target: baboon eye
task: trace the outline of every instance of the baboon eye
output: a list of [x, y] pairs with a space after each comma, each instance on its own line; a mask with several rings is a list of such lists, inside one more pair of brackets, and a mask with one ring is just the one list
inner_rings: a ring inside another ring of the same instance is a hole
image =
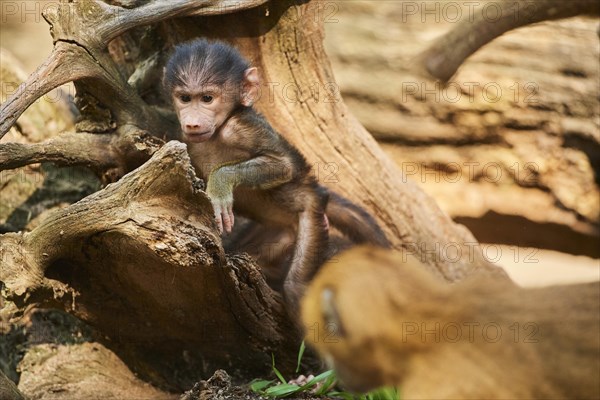
[[189, 95], [183, 94], [179, 96], [180, 101], [182, 101], [184, 103], [189, 103], [191, 100], [191, 96]]
[[213, 96], [209, 95], [203, 95], [201, 98], [202, 101], [206, 103], [211, 103], [213, 100]]

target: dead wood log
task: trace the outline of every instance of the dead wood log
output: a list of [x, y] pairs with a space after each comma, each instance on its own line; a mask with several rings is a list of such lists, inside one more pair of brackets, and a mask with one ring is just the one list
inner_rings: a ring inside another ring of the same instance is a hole
[[567, 18], [583, 14], [592, 15], [600, 15], [600, 6], [596, 0], [574, 0], [570, 1], [556, 0], [501, 0], [482, 4], [466, 19], [461, 22], [451, 31], [443, 36], [420, 55], [415, 63], [416, 67], [423, 67], [427, 73], [436, 79], [446, 82], [453, 76], [466, 59], [481, 47], [510, 30], [542, 21]]
[[[19, 385], [22, 391], [29, 399], [42, 400], [100, 399], [175, 400], [180, 397], [175, 394], [170, 394], [159, 390], [137, 378], [127, 366], [113, 353], [104, 346], [98, 343], [83, 343], [71, 345], [39, 344], [28, 351], [20, 364], [21, 375]], [[2, 394], [0, 389], [0, 399], [5, 400]]]
[[0, 399], [5, 400], [26, 400], [26, 399], [13, 382], [5, 376], [3, 372], [0, 369]]
[[251, 371], [254, 375], [268, 370], [272, 353], [281, 365], [292, 365], [300, 337], [287, 317], [279, 295], [267, 286], [257, 265], [248, 256], [226, 256], [222, 248], [209, 199], [200, 189], [201, 182], [195, 177], [184, 144], [170, 141], [143, 166], [102, 190], [52, 215], [39, 227], [28, 233], [11, 233], [0, 236], [0, 280], [4, 286], [4, 295], [12, 304], [12, 311], [17, 315], [33, 305], [60, 307], [94, 326], [113, 341], [116, 346], [134, 351], [143, 348], [147, 358], [158, 357], [163, 365], [182, 359], [193, 359], [203, 366], [197, 375], [210, 374], [218, 367], [234, 371]]
[[0, 170], [13, 169], [38, 162], [52, 162], [60, 166], [80, 165], [88, 167], [98, 175], [104, 183], [114, 182], [126, 173], [136, 168], [145, 162], [165, 142], [129, 125], [118, 129], [118, 135], [86, 133], [66, 133], [40, 143], [7, 143], [0, 145]]

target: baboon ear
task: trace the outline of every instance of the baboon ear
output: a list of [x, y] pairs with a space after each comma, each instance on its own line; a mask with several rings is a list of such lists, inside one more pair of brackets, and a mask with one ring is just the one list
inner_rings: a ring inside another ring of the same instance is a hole
[[260, 82], [257, 68], [253, 67], [247, 69], [244, 73], [244, 79], [242, 89], [241, 104], [248, 107], [252, 106], [258, 98], [259, 92], [259, 84]]

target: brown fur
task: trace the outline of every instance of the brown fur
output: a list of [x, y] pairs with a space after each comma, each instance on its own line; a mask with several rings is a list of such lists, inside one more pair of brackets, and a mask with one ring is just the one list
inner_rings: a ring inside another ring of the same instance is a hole
[[439, 281], [428, 273], [420, 262], [412, 257], [379, 249], [361, 247], [345, 253], [335, 261], [324, 265], [310, 286], [303, 302], [303, 318], [309, 342], [334, 365], [339, 375], [350, 389], [364, 391], [383, 385], [399, 386], [402, 399], [548, 399], [553, 398], [596, 399], [600, 397], [600, 283], [595, 283], [528, 289], [480, 276], [452, 285]]

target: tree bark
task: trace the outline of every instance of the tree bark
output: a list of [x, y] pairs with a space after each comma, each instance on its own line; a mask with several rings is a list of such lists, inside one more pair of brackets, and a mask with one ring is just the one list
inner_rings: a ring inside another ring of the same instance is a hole
[[[18, 385], [29, 399], [47, 400], [70, 399], [99, 399], [174, 400], [179, 399], [178, 395], [161, 391], [142, 381], [133, 374], [122, 361], [105, 347], [98, 343], [80, 343], [82, 344], [62, 345], [38, 344], [26, 354], [21, 364], [22, 373]], [[0, 399], [5, 400], [13, 400], [2, 396], [0, 388]], [[25, 400], [24, 396], [15, 400]]]
[[13, 382], [7, 378], [0, 369], [0, 399], [7, 400], [26, 400], [26, 399]]

